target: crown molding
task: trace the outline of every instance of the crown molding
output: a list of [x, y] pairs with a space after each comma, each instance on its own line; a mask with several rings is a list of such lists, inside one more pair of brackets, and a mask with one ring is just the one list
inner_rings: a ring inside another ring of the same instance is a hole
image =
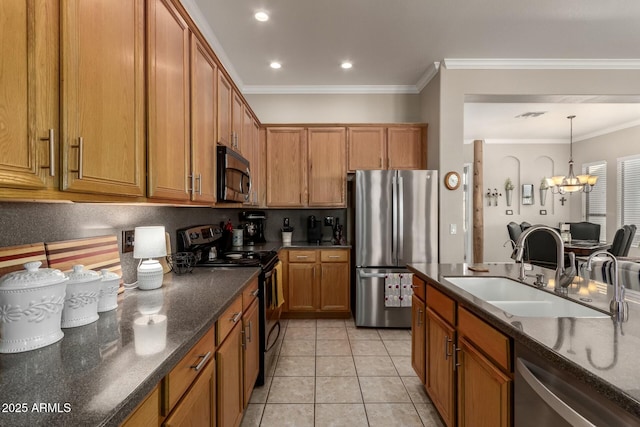
[[179, 0], [215, 53], [216, 56], [238, 88], [243, 88], [242, 80], [232, 64], [222, 46], [215, 35], [211, 27], [204, 16], [202, 12], [194, 0]]
[[242, 89], [243, 94], [417, 94], [420, 92], [415, 85], [245, 85]]
[[583, 141], [604, 135], [627, 129], [634, 127], [640, 126], [640, 119], [638, 119], [605, 128], [586, 134], [581, 135], [578, 137], [574, 136], [573, 143]]
[[440, 68], [440, 62], [435, 62], [430, 65], [425, 72], [420, 78], [416, 84], [418, 91], [421, 92], [427, 85], [437, 74]]
[[509, 59], [505, 58], [501, 59], [496, 59], [484, 58], [482, 59], [448, 58], [444, 60], [444, 64], [447, 69], [561, 69], [604, 70], [631, 70], [640, 69], [640, 59], [523, 59]]

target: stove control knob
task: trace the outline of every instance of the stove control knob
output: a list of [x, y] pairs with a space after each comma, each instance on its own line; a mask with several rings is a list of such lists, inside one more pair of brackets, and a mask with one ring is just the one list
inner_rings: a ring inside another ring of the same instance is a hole
[[195, 232], [193, 232], [189, 234], [189, 237], [193, 240], [197, 239], [199, 237], [199, 233]]

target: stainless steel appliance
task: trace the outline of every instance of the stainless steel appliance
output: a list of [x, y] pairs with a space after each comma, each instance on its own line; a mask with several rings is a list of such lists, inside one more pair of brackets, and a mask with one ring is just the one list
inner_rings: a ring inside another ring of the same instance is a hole
[[322, 225], [320, 221], [316, 219], [315, 215], [310, 215], [307, 220], [307, 239], [308, 243], [313, 243], [320, 244], [322, 237]]
[[393, 273], [410, 273], [403, 267], [409, 263], [438, 262], [438, 176], [437, 171], [391, 171], [356, 171], [355, 178], [355, 296], [355, 322], [357, 326], [409, 328], [411, 324], [411, 307], [388, 307], [385, 303], [385, 283]]
[[264, 243], [266, 242], [264, 234], [266, 215], [264, 211], [253, 210], [249, 211], [243, 211], [240, 215], [240, 219], [243, 223], [244, 233], [244, 244], [250, 246], [259, 243]]
[[519, 427], [540, 426], [568, 427], [616, 426], [629, 426], [638, 425], [638, 419], [587, 384], [580, 382], [572, 373], [554, 366], [551, 361], [545, 359], [523, 345], [516, 343], [514, 387], [514, 425]]
[[231, 202], [244, 202], [249, 200], [251, 189], [250, 165], [249, 161], [236, 152], [227, 147], [222, 145], [217, 145], [217, 200]]
[[[276, 266], [279, 261], [276, 250], [263, 250], [259, 251], [245, 250], [224, 251], [220, 244], [223, 232], [220, 227], [212, 225], [203, 225], [177, 230], [178, 251], [183, 252], [192, 252], [197, 260], [195, 266], [212, 268], [219, 267], [259, 267], [261, 271], [259, 278], [258, 296], [260, 323], [259, 333], [260, 347], [260, 369], [256, 385], [263, 385], [266, 373], [271, 369], [276, 358], [275, 349], [281, 328], [279, 322], [282, 308], [275, 300], [278, 282]], [[215, 252], [215, 258], [209, 255]]]

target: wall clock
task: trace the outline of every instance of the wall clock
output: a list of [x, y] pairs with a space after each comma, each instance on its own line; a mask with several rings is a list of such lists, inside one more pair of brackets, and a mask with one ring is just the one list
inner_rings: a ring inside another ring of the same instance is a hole
[[446, 188], [450, 190], [454, 190], [458, 188], [460, 184], [460, 176], [457, 172], [452, 171], [450, 172], [446, 173], [444, 181]]

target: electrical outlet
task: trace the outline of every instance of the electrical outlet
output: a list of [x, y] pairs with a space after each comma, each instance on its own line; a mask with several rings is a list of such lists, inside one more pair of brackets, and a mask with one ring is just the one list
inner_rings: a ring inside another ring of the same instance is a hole
[[122, 235], [122, 253], [133, 252], [134, 248], [134, 230], [123, 230]]

